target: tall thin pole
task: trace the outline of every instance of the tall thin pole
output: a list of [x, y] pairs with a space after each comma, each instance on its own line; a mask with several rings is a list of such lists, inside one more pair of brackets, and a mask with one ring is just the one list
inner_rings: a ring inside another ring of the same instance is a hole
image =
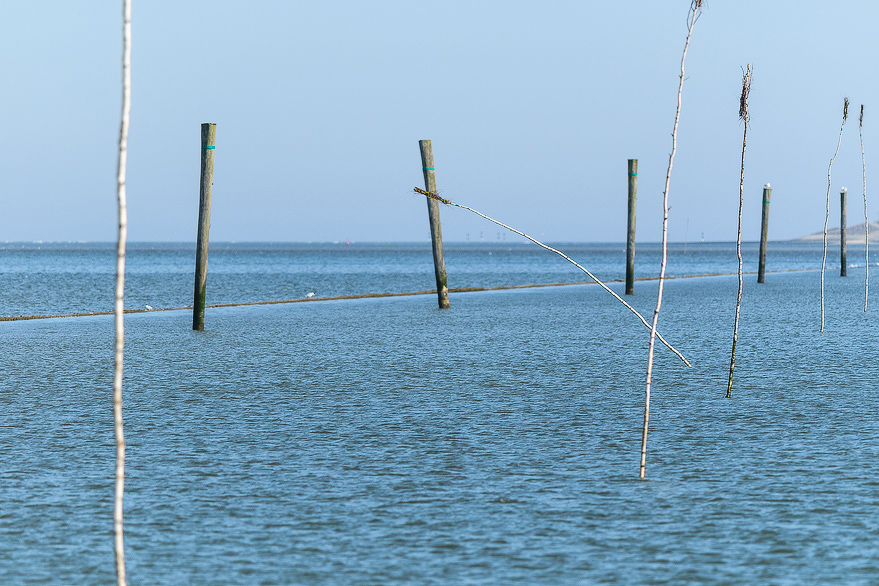
[[841, 219], [840, 228], [840, 260], [841, 264], [840, 271], [840, 276], [843, 277], [847, 276], [846, 266], [847, 268], [847, 233], [846, 229], [847, 219], [847, 190], [844, 186], [840, 193], [840, 215]]
[[628, 211], [627, 234], [626, 263], [626, 276], [625, 295], [634, 295], [634, 271], [635, 249], [636, 213], [637, 185], [637, 173], [638, 159], [628, 159]]
[[688, 234], [689, 218], [686, 219], [685, 228], [685, 242], [684, 249], [683, 253], [686, 255], [687, 254], [688, 242]]
[[127, 233], [127, 202], [126, 191], [127, 145], [129, 131], [131, 96], [131, 0], [123, 0], [123, 94], [117, 169], [118, 228], [114, 315], [115, 327], [115, 347], [113, 389], [113, 406], [116, 453], [114, 509], [114, 549], [116, 574], [118, 586], [126, 586], [123, 526], [123, 508], [125, 469], [125, 445], [122, 409], [122, 394], [124, 351], [124, 300], [125, 264]]
[[672, 135], [672, 149], [670, 154], [663, 196], [663, 211], [662, 250], [657, 300], [651, 325], [651, 333], [649, 338], [644, 413], [639, 477], [643, 479], [645, 475], [646, 465], [646, 451], [649, 421], [650, 401], [655, 343], [659, 314], [661, 309], [665, 274], [667, 259], [667, 231], [668, 227], [670, 178], [675, 154], [677, 149], [677, 133], [682, 103], [682, 92], [685, 75], [685, 61], [695, 23], [701, 15], [703, 0], [692, 0], [688, 15], [689, 26], [681, 61], [676, 111]]
[[201, 126], [201, 164], [198, 225], [197, 235], [193, 314], [193, 330], [201, 332], [204, 328], [204, 319], [206, 288], [206, 277], [208, 254], [212, 185], [212, 178], [214, 161], [216, 124], [204, 122]]
[[762, 205], [761, 237], [759, 249], [758, 283], [764, 284], [768, 232], [769, 212], [770, 207], [771, 188], [770, 183], [766, 183], [763, 190]]
[[[427, 201], [436, 284], [439, 309], [448, 309], [450, 306], [448, 294], [447, 277], [444, 262], [439, 204], [435, 199], [428, 197]], [[425, 185], [425, 189], [429, 194], [437, 192], [431, 140], [420, 140], [419, 144], [421, 155]]]
[[865, 266], [866, 270], [865, 277], [865, 297], [864, 310], [866, 313], [867, 309], [869, 282], [869, 221], [867, 211], [866, 171], [865, 156], [862, 130], [863, 126], [864, 107], [862, 103], [860, 110], [859, 123], [859, 136], [861, 149], [862, 159], [863, 194], [864, 206], [865, 234]]

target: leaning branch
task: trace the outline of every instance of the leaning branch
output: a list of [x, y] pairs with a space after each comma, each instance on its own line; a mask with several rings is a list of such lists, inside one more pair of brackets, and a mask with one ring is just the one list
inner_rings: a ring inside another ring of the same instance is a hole
[[[650, 326], [646, 319], [629, 304], [587, 269], [560, 251], [543, 243], [524, 233], [465, 205], [456, 203], [441, 197], [435, 192], [429, 192], [416, 187], [414, 192], [445, 204], [467, 210], [489, 221], [523, 237], [543, 248], [560, 256], [588, 275], [593, 280], [639, 318], [644, 325], [649, 328]], [[657, 333], [657, 337], [688, 366], [692, 366], [687, 359], [661, 336]]]

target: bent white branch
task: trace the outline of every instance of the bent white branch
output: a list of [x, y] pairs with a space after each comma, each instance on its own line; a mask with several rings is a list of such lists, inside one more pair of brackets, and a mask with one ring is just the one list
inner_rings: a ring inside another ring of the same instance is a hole
[[[454, 206], [471, 212], [489, 221], [523, 237], [543, 248], [560, 256], [582, 271], [609, 293], [640, 319], [645, 326], [650, 329], [650, 325], [642, 315], [604, 283], [584, 267], [560, 251], [543, 243], [520, 231], [465, 205], [456, 203], [441, 197], [435, 193], [426, 191], [416, 187], [415, 192], [436, 200], [444, 204]], [[687, 359], [661, 336], [657, 333], [660, 340], [688, 366], [692, 366]]]

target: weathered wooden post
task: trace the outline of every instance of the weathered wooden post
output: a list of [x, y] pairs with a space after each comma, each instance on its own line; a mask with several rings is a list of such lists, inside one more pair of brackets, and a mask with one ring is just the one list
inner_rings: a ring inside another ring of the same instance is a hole
[[199, 212], [197, 236], [193, 315], [193, 330], [200, 331], [204, 330], [204, 318], [209, 235], [212, 186], [212, 178], [214, 161], [216, 123], [202, 123], [201, 128], [201, 167], [199, 201]]
[[[450, 307], [448, 295], [447, 278], [444, 262], [440, 217], [439, 202], [431, 198], [424, 198], [427, 200], [436, 283], [439, 308], [446, 309]], [[419, 140], [425, 185], [425, 190], [432, 193], [437, 192], [431, 140]]]
[[758, 283], [764, 284], [766, 256], [770, 200], [771, 194], [771, 188], [770, 183], [766, 183], [763, 190], [762, 203], [762, 212], [761, 235], [759, 250], [758, 279]]
[[625, 295], [634, 295], [634, 270], [635, 248], [636, 210], [637, 186], [637, 171], [638, 159], [628, 159], [628, 212], [627, 235], [626, 262], [626, 276]]
[[843, 277], [847, 276], [846, 266], [847, 266], [846, 250], [847, 242], [846, 226], [847, 216], [847, 190], [844, 186], [840, 193], [841, 216], [840, 227], [840, 260], [841, 264], [840, 271], [840, 276]]

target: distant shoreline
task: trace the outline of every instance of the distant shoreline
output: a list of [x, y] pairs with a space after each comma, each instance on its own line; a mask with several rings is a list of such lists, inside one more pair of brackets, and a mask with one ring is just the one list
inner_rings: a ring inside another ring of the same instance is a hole
[[[862, 222], [848, 227], [846, 236], [847, 244], [855, 245], [860, 244], [864, 244], [865, 228], [866, 223]], [[791, 240], [790, 242], [800, 242], [804, 243], [823, 242], [824, 238], [824, 232], [822, 231]], [[879, 244], [879, 222], [869, 222], [869, 244]], [[828, 229], [827, 234], [828, 243], [839, 244], [841, 231], [838, 226], [837, 228]]]

